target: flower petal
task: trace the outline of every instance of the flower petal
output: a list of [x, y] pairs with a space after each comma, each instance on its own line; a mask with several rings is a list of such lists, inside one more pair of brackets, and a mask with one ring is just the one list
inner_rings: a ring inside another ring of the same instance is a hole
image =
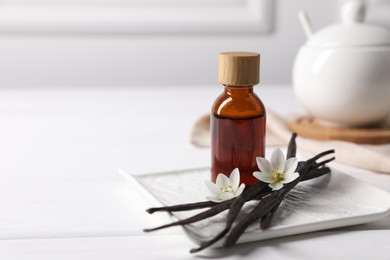
[[257, 172], [259, 171], [253, 173], [254, 178], [255, 177], [261, 181], [263, 182], [270, 183], [274, 182], [273, 178], [272, 178], [271, 174], [266, 173], [262, 172]]
[[280, 182], [284, 183], [288, 183], [293, 181], [297, 178], [299, 177], [299, 173], [297, 172], [293, 172], [295, 173], [286, 173], [284, 177], [284, 180]]
[[272, 188], [272, 190], [278, 190], [282, 188], [283, 186], [284, 185], [280, 182], [273, 182], [275, 183], [270, 183], [268, 186]]
[[226, 201], [224, 200], [229, 200], [235, 197], [233, 193], [229, 192], [224, 192], [220, 194], [219, 197], [221, 200]]
[[270, 162], [264, 158], [260, 157], [256, 157], [256, 161], [259, 168], [261, 172], [267, 173], [270, 174], [272, 173], [272, 166]]
[[224, 201], [219, 198], [220, 197], [214, 196], [207, 196], [209, 197], [205, 197], [210, 201], [217, 202], [221, 202]]
[[284, 172], [287, 173], [293, 173], [296, 169], [298, 165], [298, 159], [295, 157], [293, 157], [289, 159], [286, 162]]
[[229, 178], [225, 175], [221, 173], [219, 174], [218, 175], [216, 181], [217, 186], [218, 190], [229, 185], [230, 183], [230, 182]]
[[278, 148], [277, 148], [272, 152], [271, 161], [272, 167], [276, 170], [283, 172], [284, 170], [284, 165], [286, 161], [282, 152], [283, 151]]
[[229, 178], [230, 182], [230, 184], [234, 190], [238, 190], [237, 189], [240, 183], [240, 176], [239, 169], [237, 168], [235, 168], [231, 173]]
[[238, 188], [236, 192], [235, 193], [235, 197], [239, 197], [237, 196], [241, 195], [245, 188], [245, 184], [243, 182]]
[[275, 148], [273, 152], [271, 158], [271, 162], [273, 169], [283, 172], [284, 170], [285, 164], [285, 160], [284, 156], [282, 152], [279, 148]]
[[212, 194], [217, 195], [218, 195], [219, 191], [216, 184], [208, 180], [205, 180], [205, 184], [206, 186]]

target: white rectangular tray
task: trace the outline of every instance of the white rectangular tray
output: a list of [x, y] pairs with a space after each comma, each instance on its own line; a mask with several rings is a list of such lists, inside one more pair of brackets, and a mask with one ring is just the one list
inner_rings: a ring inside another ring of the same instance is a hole
[[[390, 211], [390, 194], [386, 192], [332, 168], [332, 173], [313, 180], [303, 182], [296, 186], [286, 197], [274, 216], [271, 226], [268, 230], [259, 230], [259, 221], [249, 227], [237, 242], [243, 243], [327, 229], [366, 223], [378, 220], [386, 216]], [[133, 186], [156, 201], [156, 206], [166, 206], [200, 201], [204, 201], [209, 192], [204, 184], [204, 180], [209, 179], [210, 175], [210, 168], [200, 168], [195, 169], [140, 175], [128, 175], [128, 179]], [[227, 211], [212, 218], [186, 226], [185, 230], [188, 236], [197, 244], [210, 239], [224, 228]], [[201, 211], [199, 210], [182, 212], [174, 212], [173, 217], [180, 219], [187, 218]], [[212, 246], [221, 247], [223, 239]], [[247, 205], [246, 210], [250, 209], [251, 205]], [[145, 223], [145, 228], [149, 228], [148, 223]], [[153, 214], [165, 214], [157, 212]]]

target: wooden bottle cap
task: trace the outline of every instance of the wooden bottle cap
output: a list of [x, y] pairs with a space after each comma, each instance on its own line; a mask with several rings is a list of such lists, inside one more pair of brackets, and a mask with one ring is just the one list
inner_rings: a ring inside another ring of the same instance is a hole
[[219, 55], [219, 66], [218, 79], [219, 83], [226, 85], [235, 86], [251, 86], [255, 85], [259, 83], [260, 57], [260, 53], [250, 52], [220, 52]]

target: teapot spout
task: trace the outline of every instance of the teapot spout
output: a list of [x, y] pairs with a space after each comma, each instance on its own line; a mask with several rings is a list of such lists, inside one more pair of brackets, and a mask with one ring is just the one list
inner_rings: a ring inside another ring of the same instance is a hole
[[304, 31], [307, 38], [308, 39], [314, 34], [311, 22], [307, 14], [302, 10], [301, 9], [298, 13], [298, 18]]

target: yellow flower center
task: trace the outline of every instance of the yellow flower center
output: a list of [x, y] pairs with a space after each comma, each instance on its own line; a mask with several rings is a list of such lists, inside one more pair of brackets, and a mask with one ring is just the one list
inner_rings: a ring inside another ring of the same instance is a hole
[[221, 187], [220, 190], [222, 192], [229, 192], [233, 193], [234, 191], [234, 190], [231, 185], [229, 185], [227, 186]]
[[283, 181], [285, 177], [283, 172], [282, 172], [278, 169], [274, 170], [272, 172], [272, 177], [274, 181], [275, 182], [279, 182]]

